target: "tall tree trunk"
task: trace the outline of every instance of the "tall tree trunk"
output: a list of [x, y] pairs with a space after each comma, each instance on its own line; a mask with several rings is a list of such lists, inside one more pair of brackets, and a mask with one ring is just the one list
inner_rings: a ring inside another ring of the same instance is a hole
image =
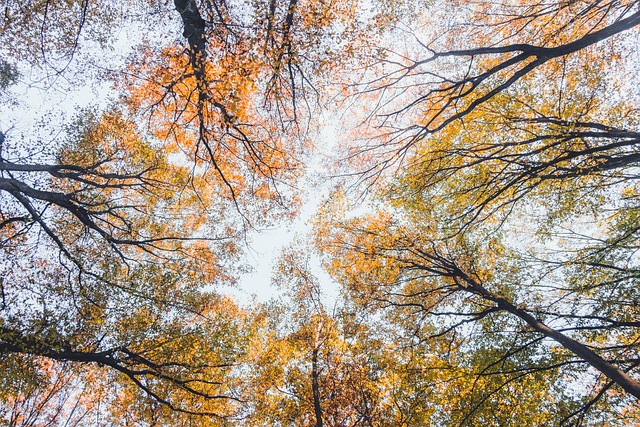
[[312, 385], [313, 403], [316, 422], [315, 427], [323, 427], [322, 412], [320, 399], [319, 380], [319, 375], [320, 375], [318, 363], [319, 345], [319, 339], [317, 332], [312, 352]]

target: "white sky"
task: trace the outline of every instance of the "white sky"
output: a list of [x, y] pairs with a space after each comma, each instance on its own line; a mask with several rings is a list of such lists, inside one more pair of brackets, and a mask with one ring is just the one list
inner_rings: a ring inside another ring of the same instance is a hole
[[[303, 238], [310, 229], [309, 221], [311, 221], [320, 203], [330, 191], [332, 186], [331, 177], [322, 174], [326, 171], [325, 165], [337, 143], [336, 128], [327, 122], [322, 128], [314, 152], [311, 157], [314, 161], [308, 165], [307, 175], [302, 180], [301, 186], [304, 199], [299, 214], [292, 222], [282, 223], [272, 229], [258, 232], [251, 236], [251, 241], [246, 260], [252, 271], [239, 278], [237, 289], [230, 290], [230, 294], [236, 297], [240, 303], [249, 303], [254, 297], [259, 301], [266, 301], [278, 295], [279, 291], [271, 283], [274, 266], [283, 249], [297, 238]], [[312, 258], [312, 273], [319, 279], [324, 296], [330, 300], [334, 300], [338, 295], [338, 287], [321, 267], [318, 259]]]

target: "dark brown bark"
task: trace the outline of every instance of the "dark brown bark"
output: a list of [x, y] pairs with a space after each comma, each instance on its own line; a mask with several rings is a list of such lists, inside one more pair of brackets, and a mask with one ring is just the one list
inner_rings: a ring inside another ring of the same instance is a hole
[[[0, 326], [0, 355], [10, 353], [28, 354], [60, 361], [95, 364], [108, 367], [123, 374], [153, 399], [172, 410], [193, 415], [222, 416], [215, 413], [202, 412], [182, 407], [176, 402], [162, 396], [162, 392], [154, 390], [153, 384], [158, 381], [168, 384], [205, 399], [226, 399], [239, 400], [233, 397], [224, 395], [212, 395], [196, 390], [192, 385], [199, 382], [204, 383], [210, 382], [205, 379], [183, 378], [165, 373], [167, 367], [181, 366], [188, 369], [189, 365], [169, 361], [157, 363], [125, 347], [114, 348], [102, 351], [80, 350], [75, 349], [73, 344], [63, 337], [49, 334], [24, 333], [18, 330]], [[225, 364], [211, 367], [218, 368], [228, 367], [232, 365]]]
[[205, 32], [206, 28], [206, 22], [201, 15], [195, 0], [174, 0], [175, 7], [182, 19], [184, 29], [182, 34], [187, 40], [189, 44], [189, 51], [190, 61], [196, 77], [197, 82], [199, 102], [198, 107], [199, 112], [204, 111], [203, 101], [208, 98], [205, 64], [207, 55], [206, 48], [207, 41]]
[[316, 344], [312, 351], [312, 388], [314, 411], [315, 416], [316, 420], [316, 427], [322, 427], [323, 425], [322, 411], [320, 398], [319, 379], [320, 371], [319, 373], [318, 356], [319, 350]]
[[640, 400], [640, 382], [612, 364], [608, 362], [586, 346], [541, 322], [528, 312], [512, 303], [502, 296], [492, 293], [480, 283], [469, 276], [456, 267], [449, 263], [454, 281], [465, 291], [479, 296], [488, 301], [495, 303], [497, 307], [516, 316], [525, 322], [533, 329], [552, 339], [599, 371], [636, 398]]

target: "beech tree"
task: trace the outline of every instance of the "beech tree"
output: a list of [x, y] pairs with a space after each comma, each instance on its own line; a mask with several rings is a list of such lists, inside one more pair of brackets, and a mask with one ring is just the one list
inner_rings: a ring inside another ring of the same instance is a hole
[[[6, 141], [1, 161], [3, 198], [2, 211], [2, 244], [3, 258], [1, 348], [3, 354], [29, 355], [34, 361], [47, 359], [108, 367], [121, 375], [114, 377], [135, 384], [150, 397], [172, 409], [188, 413], [229, 414], [234, 410], [207, 411], [204, 406], [183, 407], [170, 396], [181, 391], [198, 398], [234, 399], [233, 393], [215, 378], [232, 368], [237, 352], [242, 350], [225, 339], [203, 342], [224, 330], [239, 339], [236, 322], [242, 322], [242, 315], [223, 321], [217, 316], [233, 311], [233, 303], [221, 304], [216, 294], [200, 289], [206, 285], [230, 280], [224, 257], [233, 259], [234, 247], [231, 234], [211, 235], [221, 229], [210, 228], [203, 220], [215, 220], [189, 188], [188, 168], [168, 164], [164, 155], [140, 138], [120, 113], [112, 112], [98, 118], [87, 112], [69, 131], [69, 141], [59, 150], [55, 164], [39, 163], [37, 154], [19, 156]], [[200, 347], [194, 356], [186, 350], [189, 346]], [[172, 231], [179, 222], [183, 234]]]
[[[628, 42], [640, 20], [635, 2], [583, 2], [541, 4], [528, 2], [471, 4], [460, 2], [457, 22], [444, 21], [442, 25], [406, 27], [404, 34], [416, 41], [401, 47], [390, 46], [373, 66], [380, 77], [354, 85], [355, 90], [381, 97], [371, 107], [369, 123], [379, 129], [380, 139], [372, 139], [375, 144], [383, 143], [382, 158], [365, 176], [373, 174], [408, 153], [418, 143], [425, 149], [424, 139], [439, 141], [450, 139], [435, 136], [461, 124], [472, 125], [481, 117], [486, 117], [476, 132], [489, 129], [502, 138], [506, 144], [504, 150], [512, 150], [524, 159], [549, 152], [537, 146], [560, 149], [558, 140], [566, 139], [566, 146], [580, 138], [599, 140], [602, 147], [596, 152], [578, 152], [568, 159], [553, 151], [559, 161], [607, 161], [597, 156], [621, 146], [608, 147], [607, 142], [636, 139], [633, 110], [637, 100], [634, 91], [628, 92], [624, 79], [634, 79], [633, 64], [626, 56]], [[535, 171], [539, 178], [556, 165], [541, 163]], [[480, 147], [474, 152], [478, 158], [490, 157], [491, 152]], [[508, 162], [512, 158], [506, 153], [496, 151], [497, 160]], [[606, 98], [606, 92], [628, 94], [618, 99]], [[605, 171], [615, 166], [613, 161], [608, 166], [600, 165]], [[451, 13], [445, 7], [441, 12], [433, 8], [434, 13]], [[459, 153], [441, 150], [440, 155]], [[611, 122], [616, 115], [620, 122]]]
[[[0, 135], [2, 290], [0, 349], [6, 369], [19, 377], [20, 363], [10, 368], [9, 358], [36, 366], [72, 364], [78, 365], [76, 384], [111, 385], [113, 389], [103, 401], [103, 415], [138, 421], [220, 423], [238, 412], [242, 400], [233, 382], [251, 329], [244, 327], [244, 312], [211, 288], [234, 282], [240, 249], [238, 244], [252, 227], [262, 226], [294, 212], [298, 201], [293, 187], [302, 170], [301, 153], [306, 147], [313, 101], [324, 95], [314, 87], [314, 80], [329, 70], [338, 55], [330, 55], [330, 47], [338, 50], [340, 35], [355, 29], [353, 3], [345, 7], [321, 2], [271, 2], [176, 1], [171, 4], [148, 2], [47, 1], [7, 2], [2, 15], [2, 91], [14, 82], [25, 86], [33, 75], [45, 90], [67, 89], [65, 83], [92, 82], [94, 76], [114, 82], [118, 97], [111, 108], [78, 111], [75, 119], [48, 127], [50, 135], [39, 141], [34, 134], [23, 137], [3, 120]], [[102, 60], [96, 49], [105, 49], [116, 40], [115, 29], [136, 26], [141, 39], [123, 69]], [[53, 376], [37, 390], [46, 395], [50, 389], [62, 396]], [[6, 406], [20, 401], [7, 394]], [[36, 418], [48, 416], [46, 404]], [[132, 410], [116, 411], [122, 404]]]
[[257, 346], [253, 362], [255, 367], [248, 379], [252, 406], [244, 425], [294, 425], [318, 427], [325, 426], [383, 426], [421, 425], [427, 419], [421, 414], [430, 405], [425, 402], [416, 403], [417, 397], [423, 391], [412, 387], [411, 381], [429, 376], [414, 374], [414, 363], [401, 346], [390, 340], [384, 325], [371, 318], [362, 318], [349, 308], [337, 301], [332, 309], [325, 306], [319, 280], [311, 273], [308, 243], [300, 241], [284, 250], [276, 266], [274, 280], [284, 291], [285, 300], [272, 302], [264, 306], [262, 333], [257, 336], [263, 341]]
[[[465, 415], [452, 423], [471, 424], [486, 417], [500, 425], [500, 414], [483, 412], [492, 404], [511, 405], [500, 393], [525, 384], [530, 377], [542, 375], [553, 404], [548, 409], [561, 424], [600, 423], [604, 417], [627, 413], [638, 397], [636, 299], [637, 250], [635, 216], [638, 128], [638, 94], [628, 87], [624, 78], [635, 79], [633, 61], [628, 61], [629, 37], [637, 36], [638, 8], [635, 2], [508, 3], [462, 2], [461, 20], [427, 28], [417, 27], [409, 34], [416, 40], [403, 51], [389, 49], [381, 59], [381, 76], [361, 86], [362, 97], [378, 97], [366, 123], [376, 125], [371, 145], [354, 147], [352, 152], [366, 154], [364, 176], [378, 179], [375, 191], [383, 206], [374, 214], [349, 220], [331, 201], [318, 226], [318, 245], [326, 254], [327, 267], [361, 307], [384, 313], [407, 329], [408, 341], [444, 340], [476, 363]], [[554, 387], [569, 377], [590, 385], [568, 396]], [[495, 378], [494, 386], [478, 386], [491, 377]]]

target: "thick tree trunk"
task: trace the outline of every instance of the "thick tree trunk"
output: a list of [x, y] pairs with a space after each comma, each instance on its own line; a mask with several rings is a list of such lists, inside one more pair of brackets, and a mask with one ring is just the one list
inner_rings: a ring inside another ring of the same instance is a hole
[[205, 69], [206, 49], [206, 36], [205, 34], [206, 22], [201, 15], [195, 0], [174, 0], [175, 7], [182, 19], [184, 29], [183, 36], [188, 39], [190, 54], [190, 61], [196, 77], [199, 93], [199, 111], [203, 110], [202, 101], [208, 97], [207, 92], [207, 86]]
[[181, 16], [184, 28], [183, 35], [187, 39], [193, 55], [201, 56], [203, 60], [206, 56], [206, 49], [205, 28], [206, 22], [202, 17], [198, 8], [195, 0], [174, 0], [174, 4], [176, 9]]

